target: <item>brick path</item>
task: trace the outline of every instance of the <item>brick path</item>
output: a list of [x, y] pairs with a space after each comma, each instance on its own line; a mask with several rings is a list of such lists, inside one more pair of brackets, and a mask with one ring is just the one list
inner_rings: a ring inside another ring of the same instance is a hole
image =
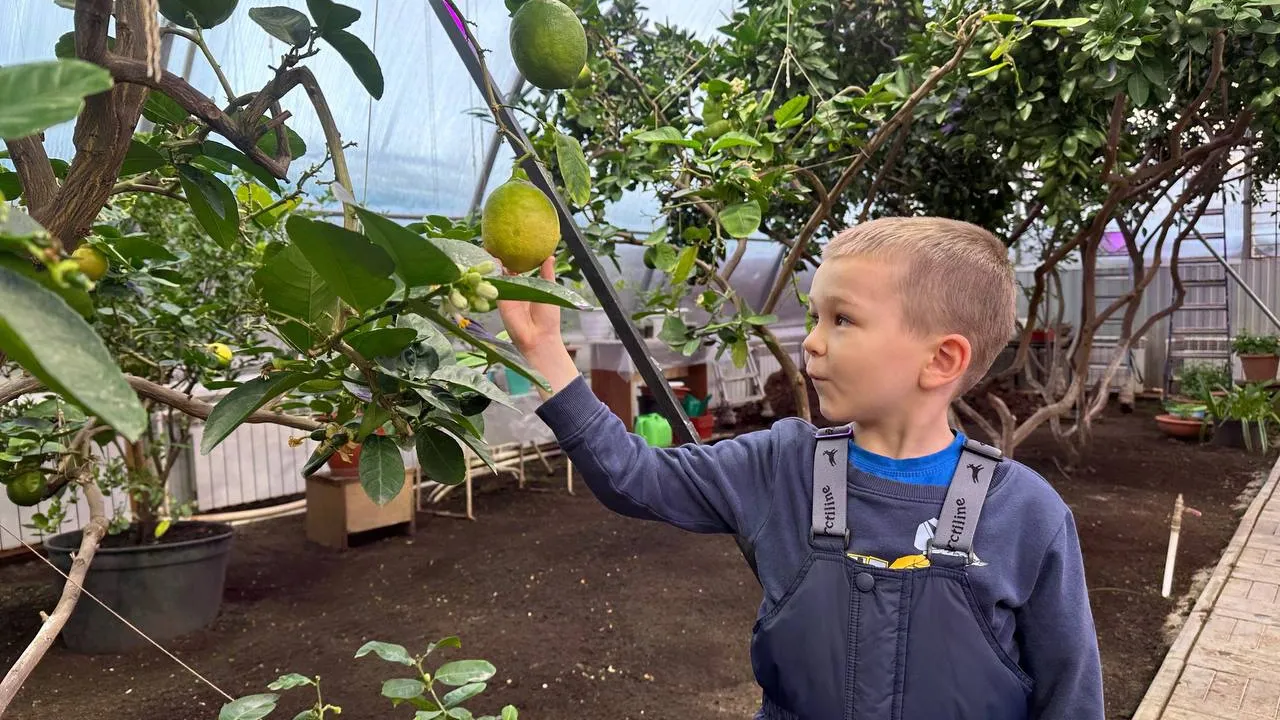
[[1280, 492], [1275, 492], [1280, 476], [1279, 461], [1242, 519], [1241, 524], [1178, 636], [1136, 714], [1134, 720], [1280, 720]]

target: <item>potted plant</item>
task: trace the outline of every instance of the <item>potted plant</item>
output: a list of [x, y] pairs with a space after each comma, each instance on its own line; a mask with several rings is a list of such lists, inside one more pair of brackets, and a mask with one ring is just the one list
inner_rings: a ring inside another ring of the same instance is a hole
[[1254, 335], [1247, 333], [1241, 333], [1235, 337], [1232, 344], [1234, 352], [1240, 359], [1246, 382], [1261, 382], [1268, 383], [1274, 381], [1280, 368], [1280, 335]]
[[1208, 406], [1198, 403], [1170, 403], [1165, 406], [1166, 413], [1156, 416], [1155, 420], [1160, 429], [1169, 436], [1180, 438], [1193, 438], [1202, 439], [1208, 425], [1207, 418]]
[[[5, 477], [25, 476], [28, 485], [9, 495], [19, 505], [47, 504], [33, 518], [30, 526], [50, 535], [43, 543], [50, 560], [67, 573], [84, 537], [82, 531], [62, 532], [68, 506], [77, 501], [82, 485], [71, 482], [79, 472], [90, 476], [104, 497], [123, 493], [129, 503], [108, 508], [106, 535], [87, 574], [84, 587], [157, 639], [174, 637], [207, 625], [218, 613], [233, 534], [230, 525], [186, 519], [195, 511], [194, 498], [173, 496], [170, 477], [191, 444], [191, 417], [151, 398], [141, 400], [147, 420], [142, 436], [132, 440], [100, 426], [79, 408], [54, 396], [34, 405], [9, 408], [6, 415], [23, 428], [15, 462], [0, 471]], [[261, 251], [255, 243], [235, 243], [225, 248], [210, 242], [186, 209], [170, 198], [150, 194], [127, 198], [96, 227], [83, 248], [104, 258], [103, 272], [95, 284], [93, 324], [125, 374], [186, 397], [197, 388], [218, 388], [246, 370], [259, 352], [256, 330], [243, 308], [252, 303], [251, 274], [244, 270], [258, 261]], [[118, 653], [145, 642], [96, 603], [80, 603], [60, 635], [67, 648], [86, 653]], [[66, 450], [70, 462], [59, 462], [57, 450]], [[45, 474], [45, 483], [37, 482], [33, 468]]]
[[1182, 365], [1174, 379], [1177, 387], [1175, 398], [1196, 405], [1199, 398], [1211, 393], [1226, 394], [1225, 388], [1231, 386], [1233, 382], [1229, 365], [1225, 364], [1198, 362], [1189, 362]]
[[1218, 422], [1213, 436], [1215, 444], [1244, 449], [1251, 452], [1268, 452], [1270, 445], [1270, 430], [1273, 423], [1280, 423], [1280, 416], [1277, 412], [1277, 405], [1280, 401], [1280, 391], [1270, 391], [1264, 383], [1248, 383], [1232, 388], [1220, 396], [1210, 394], [1205, 400], [1209, 416]]

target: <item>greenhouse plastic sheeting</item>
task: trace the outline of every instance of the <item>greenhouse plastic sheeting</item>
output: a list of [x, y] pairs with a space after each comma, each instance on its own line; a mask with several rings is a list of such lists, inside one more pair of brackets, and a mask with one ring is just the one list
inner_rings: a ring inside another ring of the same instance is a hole
[[[463, 215], [468, 211], [493, 127], [479, 93], [426, 0], [344, 0], [363, 14], [350, 29], [374, 50], [384, 73], [385, 93], [379, 102], [372, 99], [339, 55], [321, 41], [321, 53], [303, 62], [315, 72], [345, 141], [357, 143], [346, 151], [357, 199], [384, 213]], [[268, 35], [247, 16], [250, 8], [278, 4], [306, 11], [305, 0], [243, 0], [230, 20], [206, 32], [206, 41], [237, 94], [259, 89], [271, 76], [286, 46]], [[57, 39], [72, 28], [73, 13], [49, 0], [5, 0], [7, 24], [0, 28], [0, 66], [51, 59]], [[508, 46], [508, 12], [502, 0], [455, 0], [487, 52], [486, 63], [503, 92], [517, 75]], [[645, 0], [648, 19], [711, 35], [733, 8], [731, 0], [710, 0], [694, 3], [677, 0]], [[294, 161], [289, 174], [292, 180], [324, 157], [323, 133], [303, 90], [295, 88], [281, 104], [293, 116], [287, 123], [308, 143], [307, 156]], [[649, 227], [657, 206], [643, 196], [631, 196], [619, 204], [609, 219], [616, 225]], [[206, 59], [197, 51], [191, 69], [190, 82], [223, 106], [228, 101]], [[71, 122], [47, 132], [49, 156], [69, 160], [73, 153]], [[166, 69], [182, 75], [189, 43], [175, 37]], [[490, 177], [504, 180], [515, 156], [504, 147]]]

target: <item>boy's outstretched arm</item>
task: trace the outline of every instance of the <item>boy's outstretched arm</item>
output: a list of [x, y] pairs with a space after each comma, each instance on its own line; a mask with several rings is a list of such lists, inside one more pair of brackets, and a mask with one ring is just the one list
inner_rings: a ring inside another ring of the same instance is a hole
[[[561, 446], [581, 472], [594, 494], [611, 510], [632, 517], [663, 521], [694, 532], [726, 532], [748, 537], [758, 529], [768, 511], [773, 471], [772, 434], [767, 431], [751, 433], [709, 447], [693, 445], [668, 449], [650, 448], [640, 436], [627, 432], [623, 422], [591, 392], [566, 349], [560, 333], [560, 311], [556, 306], [520, 301], [499, 301], [499, 309], [510, 338], [532, 366], [548, 380], [552, 393], [540, 392], [547, 401], [536, 411], [555, 434]], [[553, 280], [553, 258], [542, 265], [542, 278]]]
[[1100, 657], [1076, 528], [1072, 515], [1068, 510], [1060, 528], [1048, 546], [1030, 597], [1019, 611], [1016, 621], [1021, 640], [1022, 664], [1035, 683], [1030, 714], [1031, 720], [1105, 720]]

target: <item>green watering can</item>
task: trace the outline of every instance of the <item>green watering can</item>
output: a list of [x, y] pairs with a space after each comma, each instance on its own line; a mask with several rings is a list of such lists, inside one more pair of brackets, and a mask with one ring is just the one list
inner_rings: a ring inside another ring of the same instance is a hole
[[651, 447], [671, 447], [673, 436], [669, 422], [661, 415], [657, 413], [647, 413], [637, 417], [635, 421], [635, 433], [643, 438]]

